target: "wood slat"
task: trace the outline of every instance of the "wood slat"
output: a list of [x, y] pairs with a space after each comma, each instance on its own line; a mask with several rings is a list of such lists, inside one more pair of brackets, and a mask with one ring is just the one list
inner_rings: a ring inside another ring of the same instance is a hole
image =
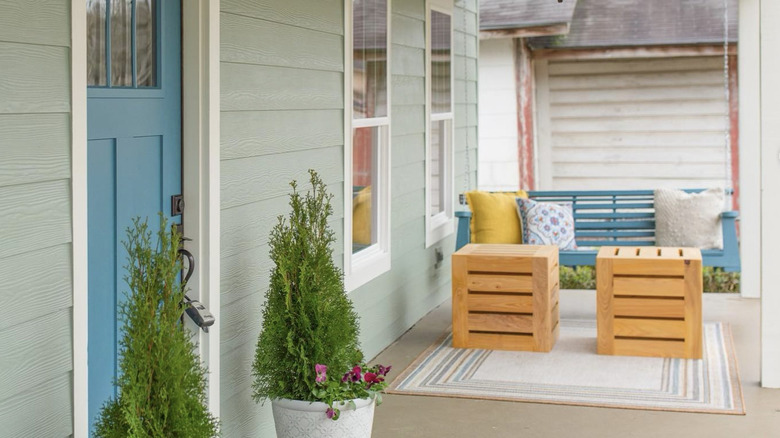
[[467, 281], [468, 263], [468, 257], [456, 254], [452, 258], [452, 267], [451, 271], [452, 279], [452, 312], [453, 338], [452, 343], [454, 348], [467, 348], [469, 340], [468, 332], [470, 328], [470, 318], [468, 306], [469, 302], [469, 298]]
[[636, 319], [626, 318], [614, 318], [614, 333], [615, 337], [632, 337], [655, 338], [663, 338], [684, 339], [686, 335], [686, 325], [684, 321], [670, 320]]
[[[653, 296], [666, 297], [685, 297], [685, 286], [683, 278], [659, 278], [637, 277], [624, 277], [614, 276], [614, 295], [621, 295]], [[652, 266], [661, 261], [654, 261], [652, 262], [644, 261], [647, 270], [652, 269]], [[625, 272], [625, 268], [619, 268], [615, 266], [615, 274]], [[635, 270], [641, 269], [633, 265]], [[616, 259], [615, 264], [620, 265]], [[683, 263], [675, 263], [681, 265]]]
[[617, 258], [613, 260], [614, 266], [615, 276], [622, 275], [653, 276], [677, 276], [682, 277], [684, 273], [684, 265], [681, 260], [658, 259], [648, 263], [644, 260], [633, 258]]
[[634, 298], [615, 297], [612, 306], [614, 310], [615, 316], [631, 316], [661, 318], [681, 318], [685, 317], [685, 304], [684, 300], [672, 299]]
[[626, 230], [649, 229], [655, 229], [655, 221], [648, 221], [626, 220], [628, 221], [606, 222], [575, 221], [575, 229], [589, 230], [610, 229], [622, 229]]
[[685, 315], [685, 305], [684, 300], [672, 299], [625, 298], [621, 297], [615, 297], [613, 302], [614, 316], [621, 316], [645, 317], [668, 318], [683, 318]]
[[482, 294], [468, 293], [468, 307], [471, 311], [488, 312], [515, 313], [520, 313], [531, 314], [533, 311], [533, 299], [531, 295], [509, 295], [503, 294], [499, 295], [493, 294]]
[[[498, 292], [529, 293], [533, 291], [532, 275], [497, 275], [469, 274], [467, 281], [469, 291]], [[473, 266], [473, 262], [469, 262], [469, 267]]]
[[619, 355], [656, 357], [686, 357], [685, 342], [675, 341], [651, 340], [627, 339], [614, 339], [614, 354]]
[[470, 348], [492, 349], [501, 350], [523, 350], [528, 351], [534, 349], [534, 338], [530, 335], [514, 334], [475, 333], [469, 333], [469, 342]]
[[518, 273], [526, 274], [531, 272], [531, 264], [530, 259], [525, 258], [519, 259], [513, 259], [497, 256], [482, 256], [470, 258], [468, 262], [468, 270], [472, 272], [495, 272]]
[[585, 61], [551, 61], [549, 65], [550, 76], [556, 76], [578, 74], [641, 73], [700, 70], [717, 70], [723, 68], [723, 57], [709, 56], [711, 57], [700, 57], [682, 58], [625, 60], [617, 61], [613, 60]]
[[468, 313], [468, 332], [478, 331], [491, 332], [516, 333], [531, 333], [533, 330], [533, 317], [529, 315], [507, 314], [481, 313]]

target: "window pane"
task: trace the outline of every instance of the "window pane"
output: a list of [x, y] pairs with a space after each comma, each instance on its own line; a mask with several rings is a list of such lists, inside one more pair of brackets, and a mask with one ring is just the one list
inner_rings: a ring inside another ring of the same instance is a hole
[[133, 86], [132, 65], [132, 0], [111, 0], [110, 8], [111, 56], [111, 86]]
[[87, 0], [87, 64], [88, 86], [106, 86], [106, 5], [105, 0]]
[[450, 120], [431, 121], [431, 194], [430, 198], [431, 206], [431, 217], [445, 211], [447, 191], [446, 190], [446, 178], [449, 177], [447, 172], [448, 152], [450, 148], [451, 137], [450, 132]]
[[387, 116], [387, 0], [353, 0], [353, 117], [357, 119]]
[[353, 131], [353, 164], [352, 169], [353, 191], [353, 207], [352, 228], [353, 254], [358, 252], [378, 242], [377, 232], [378, 228], [377, 190], [378, 184], [378, 157], [381, 138], [381, 127], [368, 127], [366, 128], [358, 128]]
[[452, 111], [451, 72], [452, 68], [451, 35], [451, 16], [446, 14], [431, 10], [431, 101], [433, 113], [447, 113]]
[[154, 0], [136, 0], [136, 44], [137, 70], [136, 74], [138, 87], [152, 87], [156, 86], [156, 24], [155, 20], [156, 12], [156, 5]]

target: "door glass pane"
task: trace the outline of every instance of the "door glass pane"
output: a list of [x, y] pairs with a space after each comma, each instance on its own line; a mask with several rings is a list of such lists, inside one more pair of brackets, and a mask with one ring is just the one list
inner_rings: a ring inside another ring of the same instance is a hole
[[387, 116], [387, 0], [353, 0], [353, 118], [358, 119]]
[[448, 144], [450, 140], [449, 132], [450, 120], [431, 121], [431, 194], [430, 198], [431, 206], [431, 217], [444, 211], [446, 203], [445, 200], [446, 193], [447, 163]]
[[136, 74], [138, 87], [156, 87], [156, 24], [155, 19], [156, 13], [156, 5], [154, 0], [136, 0], [136, 42], [137, 72]]
[[106, 0], [87, 0], [87, 64], [88, 86], [106, 86]]
[[358, 252], [378, 242], [377, 232], [378, 228], [378, 205], [376, 196], [378, 184], [378, 164], [377, 160], [381, 138], [381, 128], [377, 127], [356, 128], [353, 133], [353, 207], [352, 228], [353, 254]]
[[132, 0], [111, 0], [110, 8], [111, 56], [111, 86], [133, 86], [132, 43]]
[[451, 72], [452, 67], [451, 38], [451, 16], [446, 14], [431, 10], [431, 93], [432, 113], [447, 113], [452, 111]]

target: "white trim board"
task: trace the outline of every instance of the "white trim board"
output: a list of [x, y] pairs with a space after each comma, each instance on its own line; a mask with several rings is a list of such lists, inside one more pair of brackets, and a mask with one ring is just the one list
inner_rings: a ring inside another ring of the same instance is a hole
[[216, 321], [207, 334], [190, 323], [190, 328], [198, 334], [198, 343], [201, 357], [208, 370], [207, 402], [212, 415], [220, 416], [220, 330], [221, 326], [220, 303], [220, 68], [219, 60], [220, 28], [220, 1], [199, 0], [182, 2], [182, 93], [183, 191], [186, 208], [183, 218], [185, 234], [195, 240], [185, 244], [196, 258], [196, 268], [190, 282], [192, 291], [191, 298], [200, 300], [214, 316]]
[[87, 357], [88, 335], [88, 298], [87, 294], [88, 274], [87, 237], [88, 233], [87, 188], [87, 70], [86, 3], [82, 0], [72, 0], [71, 5], [71, 114], [72, 195], [73, 309], [73, 429], [74, 437], [87, 437], [89, 432], [88, 401], [88, 362]]
[[[182, 68], [183, 166], [185, 202], [188, 206], [184, 216], [185, 232], [194, 240], [187, 245], [198, 261], [195, 277], [190, 281], [191, 294], [198, 297], [216, 317], [216, 322], [207, 335], [200, 331], [198, 337], [201, 356], [209, 370], [207, 403], [214, 416], [220, 416], [220, 287], [220, 95], [219, 0], [182, 1]], [[74, 438], [87, 437], [89, 429], [87, 347], [88, 334], [87, 195], [87, 146], [86, 3], [82, 0], [71, 0], [72, 183], [73, 227], [73, 415]]]

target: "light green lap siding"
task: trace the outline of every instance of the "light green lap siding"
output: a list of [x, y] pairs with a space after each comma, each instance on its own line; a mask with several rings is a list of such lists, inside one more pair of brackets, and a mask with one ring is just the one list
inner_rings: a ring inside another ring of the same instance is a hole
[[0, 0], [0, 298], [5, 304], [0, 311], [0, 435], [19, 437], [64, 437], [73, 434], [72, 411], [72, 299], [70, 89], [70, 0], [42, 0], [34, 4], [21, 0]]
[[[334, 249], [337, 265], [342, 265], [343, 240], [344, 180], [343, 0], [222, 0], [221, 23], [221, 208], [221, 324], [221, 417], [224, 436], [274, 437], [270, 405], [260, 406], [251, 401], [251, 369], [264, 295], [272, 265], [268, 257], [268, 237], [277, 215], [287, 213], [288, 181], [307, 182], [307, 168], [317, 168], [334, 195], [334, 216], [330, 222], [339, 239]], [[437, 270], [434, 266], [434, 248], [425, 249], [425, 18], [424, 0], [392, 0], [391, 73], [392, 100], [391, 115], [392, 270], [350, 294], [361, 317], [361, 342], [368, 358], [373, 357], [450, 294], [449, 256], [454, 246], [454, 235], [436, 244], [445, 252], [445, 261]], [[465, 12], [456, 8], [453, 20], [456, 29], [455, 44], [465, 44], [465, 49], [455, 47], [456, 110], [456, 192], [464, 191], [466, 135], [472, 160], [471, 179], [476, 182], [476, 93], [477, 1], [467, 0]]]
[[290, 180], [297, 179], [303, 187], [307, 182], [307, 168], [317, 169], [335, 196], [335, 216], [331, 221], [341, 243], [343, 192], [343, 109], [344, 105], [343, 70], [343, 0], [222, 0], [221, 5], [221, 196], [221, 234], [222, 244], [221, 283], [222, 306], [221, 355], [221, 412], [224, 436], [274, 436], [269, 403], [259, 406], [251, 398], [251, 365], [260, 324], [260, 314], [272, 264], [269, 259], [268, 237], [278, 215], [286, 213]]

